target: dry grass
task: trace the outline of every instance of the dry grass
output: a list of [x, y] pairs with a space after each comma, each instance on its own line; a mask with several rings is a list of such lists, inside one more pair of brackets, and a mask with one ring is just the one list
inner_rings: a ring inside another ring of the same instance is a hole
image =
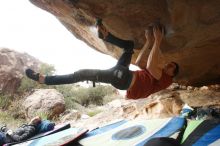
[[8, 128], [13, 129], [15, 129], [25, 123], [27, 122], [23, 119], [14, 119], [10, 114], [9, 116], [8, 112], [2, 111], [0, 109], [0, 124], [2, 125], [6, 124]]

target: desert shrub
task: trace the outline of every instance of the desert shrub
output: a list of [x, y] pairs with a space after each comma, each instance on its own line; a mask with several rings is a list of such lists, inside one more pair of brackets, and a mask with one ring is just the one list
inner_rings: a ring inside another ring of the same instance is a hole
[[64, 95], [65, 99], [66, 107], [69, 108], [74, 108], [74, 103], [78, 103], [84, 106], [87, 106], [91, 104], [99, 105], [103, 105], [103, 100], [105, 96], [115, 94], [116, 91], [117, 90], [110, 86], [97, 85], [95, 88], [91, 87], [88, 88], [79, 86], [77, 85], [63, 85], [61, 86], [56, 86], [56, 89]]
[[73, 96], [75, 92], [74, 91], [74, 87], [75, 89], [74, 85], [56, 85], [55, 88], [57, 90], [65, 97], [69, 97]]
[[21, 119], [25, 119], [25, 111], [23, 107], [22, 105], [21, 107], [23, 100], [13, 100], [10, 105], [8, 109], [8, 113], [14, 118], [16, 119], [20, 118]]
[[20, 126], [24, 123], [26, 123], [26, 120], [22, 119], [16, 119], [11, 116], [8, 112], [4, 111], [0, 111], [0, 121], [3, 126], [4, 124], [11, 129], [15, 129]]
[[109, 85], [102, 86], [103, 89], [106, 96], [116, 94], [118, 94], [118, 90], [110, 85]]
[[103, 99], [106, 94], [106, 90], [104, 90], [104, 86], [99, 86], [101, 85], [97, 86], [96, 88], [89, 88], [88, 91], [89, 97], [88, 97], [90, 102], [88, 103], [98, 105], [103, 105]]
[[98, 109], [94, 109], [94, 110], [87, 112], [87, 115], [91, 117], [92, 117], [98, 114], [99, 113], [103, 112], [102, 111]]
[[64, 96], [65, 104], [66, 108], [69, 109], [77, 109], [77, 107], [76, 102], [77, 102], [73, 96], [75, 95], [75, 90], [74, 92], [75, 85], [58, 85], [54, 87], [57, 89], [55, 90], [57, 90]]
[[106, 95], [103, 99], [103, 103], [104, 105], [116, 99], [124, 98], [122, 97], [124, 96], [117, 94], [114, 94], [110, 95]]
[[66, 109], [74, 109], [78, 110], [82, 112], [85, 110], [85, 107], [81, 105], [81, 104], [76, 101], [75, 100], [73, 97], [67, 97], [69, 98], [64, 98], [65, 102], [65, 105]]
[[51, 75], [55, 73], [56, 70], [55, 69], [53, 65], [45, 64], [46, 63], [42, 64], [41, 63], [40, 69], [40, 73], [47, 75]]
[[103, 90], [99, 90], [102, 88], [97, 87], [95, 88], [91, 87], [87, 88], [81, 87], [80, 88], [73, 90], [75, 91], [72, 97], [73, 97], [74, 100], [84, 106], [88, 106], [90, 104], [101, 105], [103, 104], [103, 100], [104, 94]]
[[8, 108], [11, 103], [13, 99], [14, 98], [10, 95], [8, 95], [1, 93], [0, 94], [0, 108], [5, 110], [6, 109]]
[[34, 81], [31, 80], [25, 76], [24, 76], [21, 81], [21, 83], [18, 89], [18, 91], [23, 93], [26, 92], [30, 91], [37, 87], [38, 85], [38, 83]]
[[82, 87], [80, 87], [76, 89], [73, 89], [73, 97], [72, 95], [73, 100], [74, 100], [78, 103], [84, 106], [88, 106], [90, 102], [89, 98], [89, 94], [87, 89]]

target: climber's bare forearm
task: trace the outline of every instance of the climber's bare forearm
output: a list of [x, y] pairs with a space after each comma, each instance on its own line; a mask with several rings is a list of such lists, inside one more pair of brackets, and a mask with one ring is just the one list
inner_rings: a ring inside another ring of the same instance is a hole
[[144, 59], [145, 59], [148, 53], [149, 53], [150, 45], [151, 47], [151, 42], [147, 40], [145, 44], [139, 54], [137, 58], [135, 63], [136, 65], [140, 65], [140, 62]]
[[162, 68], [159, 67], [159, 63], [163, 60], [160, 60], [161, 51], [160, 53], [160, 46], [162, 39], [162, 34], [158, 28], [154, 28], [153, 30], [154, 32], [154, 36], [155, 40], [151, 51], [148, 58], [147, 67], [148, 71], [150, 72], [152, 76], [158, 80], [161, 78], [162, 74]]

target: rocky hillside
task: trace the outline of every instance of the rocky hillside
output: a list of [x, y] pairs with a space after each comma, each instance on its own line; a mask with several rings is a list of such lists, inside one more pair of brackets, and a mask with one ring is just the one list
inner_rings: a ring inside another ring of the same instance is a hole
[[15, 51], [8, 49], [4, 48], [0, 48], [0, 92], [12, 94], [16, 91], [20, 84], [21, 80], [22, 76], [23, 78], [25, 68], [30, 67], [34, 69], [38, 69], [41, 63], [39, 60], [25, 53], [19, 53]]
[[[219, 49], [220, 43], [220, 1], [218, 0], [207, 1], [203, 0], [195, 0], [191, 1], [187, 0], [119, 0], [49, 0], [29, 0], [35, 5], [51, 13], [57, 17], [62, 24], [78, 38], [82, 40], [95, 49], [104, 53], [118, 58], [121, 50], [110, 44], [105, 43], [97, 37], [96, 31], [94, 28], [95, 19], [98, 17], [103, 19], [103, 22], [111, 33], [124, 39], [134, 39], [137, 48], [141, 48], [145, 42], [144, 31], [148, 25], [150, 23], [158, 19], [165, 25], [167, 33], [161, 47], [163, 53], [165, 54], [167, 61], [175, 61], [180, 64], [181, 70], [177, 80], [180, 83], [188, 85], [202, 85], [220, 82], [220, 47]], [[136, 51], [133, 57], [133, 64], [139, 52], [140, 49]], [[147, 60], [147, 55], [145, 60], [139, 66], [144, 67]]]

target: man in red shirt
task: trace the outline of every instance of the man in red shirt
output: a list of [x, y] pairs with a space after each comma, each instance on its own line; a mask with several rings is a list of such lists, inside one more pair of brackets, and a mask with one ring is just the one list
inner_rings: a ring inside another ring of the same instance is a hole
[[45, 76], [30, 69], [26, 69], [26, 74], [30, 79], [49, 85], [69, 84], [78, 82], [88, 80], [95, 82], [100, 82], [112, 84], [116, 88], [122, 90], [127, 90], [127, 98], [134, 99], [145, 98], [151, 94], [166, 88], [172, 83], [172, 78], [178, 74], [179, 67], [177, 63], [173, 62], [166, 64], [164, 62], [163, 56], [160, 50], [160, 45], [165, 31], [164, 27], [160, 24], [156, 23], [150, 26], [145, 32], [146, 42], [138, 57], [136, 63], [138, 64], [145, 57], [148, 50], [150, 49], [151, 43], [154, 40], [152, 48], [148, 57], [146, 68], [136, 71], [130, 71], [129, 68], [133, 52], [134, 46], [134, 42], [130, 40], [123, 40], [116, 37], [106, 30], [105, 26], [102, 23], [99, 19], [97, 25], [99, 37], [105, 41], [115, 45], [124, 50], [116, 65], [112, 68], [106, 70], [90, 69], [84, 69], [74, 72], [73, 74], [63, 75]]

